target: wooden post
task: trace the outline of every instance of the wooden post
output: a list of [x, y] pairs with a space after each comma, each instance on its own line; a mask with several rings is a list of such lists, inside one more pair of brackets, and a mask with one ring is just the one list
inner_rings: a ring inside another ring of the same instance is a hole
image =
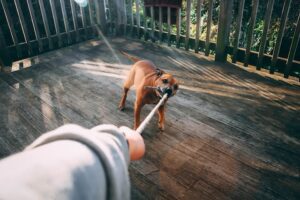
[[162, 30], [163, 32], [162, 23], [162, 8], [160, 5], [159, 10], [159, 39], [161, 43], [162, 41]]
[[239, 42], [240, 36], [240, 32], [242, 24], [243, 13], [245, 0], [240, 0], [239, 3], [238, 14], [237, 19], [237, 23], [235, 31], [234, 40], [233, 48], [232, 61], [234, 63], [236, 63], [237, 59], [237, 54]]
[[170, 40], [171, 34], [171, 9], [169, 6], [167, 9], [167, 16], [168, 30], [168, 35], [167, 40], [168, 46], [171, 46], [171, 38]]
[[176, 25], [176, 47], [179, 48], [180, 46], [180, 39], [181, 23], [181, 8], [177, 8], [177, 12]]
[[56, 34], [58, 37], [58, 42], [60, 48], [62, 46], [62, 42], [61, 38], [60, 29], [58, 22], [58, 21], [55, 5], [54, 0], [50, 0], [50, 5], [53, 18], [54, 22], [54, 23]]
[[185, 50], [189, 50], [189, 45], [190, 29], [190, 20], [191, 4], [191, 0], [187, 0], [186, 13], [186, 31], [185, 46]]
[[259, 1], [260, 0], [252, 0], [252, 11], [251, 16], [247, 33], [247, 42], [246, 46], [245, 59], [244, 66], [247, 67], [249, 62], [250, 56], [250, 50], [252, 42], [253, 37], [253, 33], [256, 20], [257, 12]]
[[270, 72], [272, 75], [275, 71], [275, 69], [279, 53], [283, 36], [284, 35], [284, 31], [286, 23], [288, 16], [289, 11], [291, 2], [291, 0], [285, 0], [284, 6], [282, 11], [280, 23], [280, 27], [279, 29], [277, 38], [275, 47], [273, 53], [271, 63]]
[[263, 63], [263, 60], [265, 48], [267, 39], [267, 35], [270, 24], [272, 13], [274, 2], [274, 0], [269, 0], [268, 3], [267, 8], [264, 19], [264, 25], [263, 34], [261, 40], [261, 44], [260, 44], [258, 60], [257, 66], [257, 70], [260, 70]]
[[294, 59], [297, 48], [299, 42], [300, 32], [300, 14], [299, 14], [297, 22], [297, 24], [292, 41], [292, 43], [289, 52], [288, 57], [284, 74], [284, 77], [287, 78], [289, 77], [290, 72], [292, 68], [292, 63]]
[[233, 0], [222, 0], [224, 1], [220, 1], [220, 11], [219, 16], [218, 31], [217, 40], [216, 53], [215, 60], [223, 62], [227, 60], [227, 55], [226, 48], [229, 42], [229, 40], [230, 26], [232, 18], [232, 14], [233, 10], [232, 11], [233, 4]]
[[201, 31], [201, 12], [202, 0], [197, 0], [196, 16], [196, 21], [197, 19], [196, 26], [196, 30], [195, 45], [195, 53], [198, 53], [199, 47], [199, 38]]
[[211, 28], [213, 9], [214, 0], [209, 0], [209, 8], [208, 12], [207, 25], [206, 35], [205, 50], [205, 56], [208, 56], [210, 51], [210, 36]]

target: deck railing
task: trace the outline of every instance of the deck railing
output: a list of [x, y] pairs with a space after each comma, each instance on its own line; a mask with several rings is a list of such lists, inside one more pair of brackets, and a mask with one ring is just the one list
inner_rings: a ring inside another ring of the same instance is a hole
[[[246, 0], [183, 0], [183, 8], [174, 8], [166, 5], [145, 7], [142, 0], [89, 0], [86, 7], [80, 7], [72, 0], [12, 0], [0, 0], [0, 54], [3, 66], [10, 66], [13, 61], [42, 53], [49, 50], [55, 49], [88, 39], [101, 36], [102, 33], [110, 35], [124, 35], [154, 42], [165, 42], [169, 45], [188, 50], [193, 50], [197, 53], [202, 51], [207, 56], [214, 54], [216, 61], [240, 62], [246, 67], [250, 64], [256, 66], [257, 70], [265, 68], [272, 73], [276, 72], [283, 73], [286, 78], [290, 75], [300, 77], [300, 61], [294, 59], [299, 45], [300, 27], [300, 20], [299, 7], [297, 13], [297, 21], [294, 22], [295, 26], [288, 54], [285, 58], [279, 55], [282, 49], [282, 43], [291, 6], [299, 6], [299, 2], [295, 0], [284, 0], [278, 30], [272, 52], [266, 54], [266, 45], [271, 22], [274, 5], [276, 0], [263, 1], [266, 5], [264, 10], [263, 28], [258, 51], [251, 49], [253, 42], [253, 37], [257, 23], [258, 8], [262, 1], [251, 0], [251, 6], [246, 8]], [[214, 15], [217, 15], [217, 40], [212, 42], [211, 37]], [[247, 31], [243, 40], [245, 47], [241, 46], [241, 28], [244, 23], [248, 23]], [[196, 29], [195, 34], [191, 37], [191, 17], [195, 13]], [[252, 11], [248, 22], [243, 15], [246, 9]], [[171, 24], [171, 20], [173, 12], [177, 14], [175, 27]], [[202, 21], [204, 9], [207, 15], [206, 22]], [[220, 6], [216, 14], [213, 9], [216, 4]], [[202, 33], [205, 24], [205, 39], [200, 37]], [[166, 24], [162, 21], [166, 11], [167, 19]], [[185, 16], [181, 16], [184, 8]], [[146, 14], [147, 9], [151, 15]], [[16, 29], [22, 30], [17, 33]], [[231, 37], [232, 43], [228, 42]], [[182, 27], [185, 22], [185, 28]]]

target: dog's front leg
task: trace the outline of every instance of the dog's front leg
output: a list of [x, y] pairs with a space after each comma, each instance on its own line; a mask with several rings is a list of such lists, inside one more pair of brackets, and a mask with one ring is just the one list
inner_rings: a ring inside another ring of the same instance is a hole
[[158, 110], [159, 119], [158, 126], [161, 131], [165, 130], [164, 129], [165, 116], [164, 111], [165, 113], [165, 105], [163, 105], [159, 107]]
[[140, 123], [140, 116], [141, 110], [143, 105], [141, 101], [137, 99], [135, 103], [134, 112], [134, 130], [135, 130], [139, 127]]
[[126, 97], [127, 99], [127, 94], [129, 90], [128, 88], [124, 87], [123, 90], [123, 94], [119, 104], [119, 110], [123, 111], [125, 107]]

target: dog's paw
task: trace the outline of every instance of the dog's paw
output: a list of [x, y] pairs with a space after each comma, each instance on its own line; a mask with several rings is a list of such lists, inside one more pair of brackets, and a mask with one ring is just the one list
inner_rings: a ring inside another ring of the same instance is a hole
[[120, 106], [117, 108], [121, 111], [124, 111], [125, 110], [125, 106]]
[[158, 127], [160, 132], [164, 132], [164, 129], [165, 131], [164, 125], [159, 124]]

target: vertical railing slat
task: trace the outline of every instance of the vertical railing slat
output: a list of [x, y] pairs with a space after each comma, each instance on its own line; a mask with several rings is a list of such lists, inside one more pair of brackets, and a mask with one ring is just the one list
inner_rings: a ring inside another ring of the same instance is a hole
[[35, 12], [33, 8], [32, 1], [33, 0], [27, 0], [27, 3], [31, 19], [33, 26], [34, 31], [36, 39], [37, 39], [39, 47], [39, 52], [42, 52], [43, 50], [43, 45], [41, 40], [40, 33], [37, 22]]
[[133, 7], [132, 0], [129, 0], [129, 9], [130, 23], [130, 35], [132, 35], [133, 31], [134, 21], [133, 12], [132, 5]]
[[148, 29], [147, 24], [146, 9], [144, 5], [143, 8], [143, 15], [144, 29], [144, 39], [146, 42], [148, 38], [147, 35]]
[[126, 0], [122, 0], [123, 2], [122, 6], [123, 4], [123, 27], [124, 29], [123, 32], [124, 30], [123, 34], [126, 35], [127, 29], [127, 15], [126, 4]]
[[171, 9], [169, 6], [167, 9], [167, 17], [168, 31], [167, 42], [169, 47], [171, 44]]
[[[106, 18], [106, 13], [104, 0], [95, 0], [96, 19], [98, 26], [99, 24], [101, 29], [105, 34], [106, 32], [107, 23]], [[102, 34], [100, 33], [98, 32], [98, 34]]]
[[88, 4], [89, 18], [91, 26], [93, 26], [95, 24], [94, 19], [92, 5], [91, 1], [90, 0]]
[[14, 1], [16, 8], [18, 16], [20, 23], [22, 31], [22, 32], [24, 36], [25, 41], [28, 47], [28, 54], [31, 55], [32, 55], [32, 47], [30, 43], [30, 40], [27, 27], [21, 7], [19, 0], [14, 0]]
[[140, 0], [136, 0], [136, 14], [137, 28], [137, 33], [139, 39], [140, 37], [140, 25], [141, 27], [140, 20]]
[[288, 57], [284, 74], [284, 77], [287, 78], [289, 77], [290, 72], [292, 68], [292, 63], [295, 57], [296, 52], [299, 41], [300, 33], [300, 14], [299, 14], [296, 27], [292, 41], [288, 56]]
[[86, 15], [85, 12], [84, 7], [80, 6], [81, 19], [84, 31], [84, 38], [87, 39], [87, 32], [88, 34], [87, 29]]
[[249, 61], [250, 57], [250, 51], [253, 38], [253, 34], [256, 20], [257, 12], [258, 8], [259, 0], [252, 0], [252, 11], [251, 16], [247, 33], [247, 40], [245, 56], [244, 67], [248, 66]]
[[57, 36], [58, 36], [58, 42], [60, 48], [62, 45], [62, 41], [60, 32], [60, 28], [58, 22], [57, 14], [55, 6], [55, 4], [54, 0], [50, 0], [50, 5], [53, 18], [54, 22], [55, 31]]
[[101, 15], [102, 13], [100, 11], [100, 5], [98, 0], [94, 0], [95, 4], [96, 16], [96, 23], [101, 26]]
[[271, 74], [275, 72], [275, 69], [279, 53], [283, 36], [284, 34], [285, 27], [288, 16], [289, 11], [291, 2], [291, 0], [285, 0], [281, 16], [280, 25], [276, 42], [272, 57], [270, 71]]
[[116, 22], [116, 30], [117, 34], [120, 34], [121, 33], [121, 29], [122, 21], [123, 20], [122, 17], [123, 15], [122, 14], [121, 5], [120, 7], [121, 3], [122, 0], [109, 0], [114, 3], [115, 9], [116, 13], [115, 11], [117, 17]]
[[92, 1], [90, 0], [88, 6], [88, 12], [90, 21], [91, 27], [93, 31], [92, 35], [94, 36], [95, 34], [95, 26], [94, 28], [95, 22], [93, 14]]
[[117, 24], [116, 26], [117, 22], [116, 21], [113, 28], [113, 17], [114, 17], [112, 13], [113, 9], [113, 1], [111, 0], [109, 1], [105, 1], [107, 2], [108, 10], [108, 15], [109, 23], [110, 33], [113, 34], [114, 34], [113, 31], [114, 26], [116, 29]]
[[259, 50], [258, 61], [257, 66], [257, 70], [260, 70], [263, 63], [263, 60], [265, 48], [267, 39], [267, 35], [269, 28], [271, 20], [272, 13], [274, 2], [274, 0], [269, 0], [268, 2], [267, 9], [265, 14], [264, 23], [263, 33], [262, 35], [261, 42]]
[[238, 46], [239, 44], [240, 34], [242, 23], [243, 16], [243, 12], [244, 8], [245, 0], [240, 0], [239, 3], [239, 5], [237, 17], [237, 22], [236, 24], [234, 38], [233, 47], [232, 62], [235, 63], [236, 63], [237, 59]]
[[179, 48], [180, 46], [180, 40], [181, 24], [181, 8], [177, 8], [177, 12], [176, 25], [176, 47]]
[[68, 17], [66, 11], [65, 0], [60, 0], [60, 2], [62, 13], [63, 19], [65, 30], [67, 34], [68, 44], [72, 43], [71, 42], [70, 28], [69, 26]]
[[163, 29], [162, 24], [162, 8], [160, 5], [159, 10], [159, 39], [161, 43], [162, 41], [162, 33]]
[[1, 71], [4, 71], [4, 68], [8, 67], [11, 68], [12, 62], [12, 61], [6, 50], [7, 45], [5, 39], [2, 29], [1, 25], [0, 27], [0, 63]]
[[191, 7], [191, 0], [187, 0], [186, 11], [186, 32], [185, 45], [185, 49], [188, 50], [189, 50], [189, 45], [190, 29], [190, 19], [191, 15], [190, 17]]
[[14, 24], [12, 20], [10, 12], [8, 8], [6, 0], [1, 0], [1, 2], [5, 16], [10, 32], [14, 45], [16, 45], [17, 52], [17, 56], [20, 58], [22, 55], [20, 47], [18, 44], [19, 42], [15, 31]]
[[92, 4], [91, 0], [90, 0], [88, 4], [88, 12], [89, 16], [90, 24], [92, 27], [91, 27], [93, 31], [92, 35], [95, 36], [96, 31], [94, 26], [95, 24], [93, 13]]
[[48, 21], [45, 10], [45, 8], [43, 0], [39, 0], [39, 3], [42, 16], [43, 24], [45, 29], [46, 35], [47, 39], [48, 37], [49, 44], [49, 48], [52, 49], [53, 49], [53, 42], [50, 31]]
[[196, 30], [195, 45], [195, 52], [198, 53], [199, 45], [199, 38], [201, 31], [201, 8], [202, 0], [197, 0], [196, 16]]
[[70, 0], [71, 10], [73, 22], [74, 28], [76, 35], [76, 42], [80, 41], [79, 40], [78, 24], [77, 17], [76, 13], [75, 4], [73, 0]]
[[152, 5], [150, 9], [151, 19], [151, 38], [153, 42], [155, 41], [154, 38], [155, 38], [154, 35], [155, 27], [154, 12], [154, 8]]
[[214, 0], [209, 0], [209, 6], [208, 10], [207, 25], [206, 34], [205, 51], [205, 56], [208, 56], [210, 51], [210, 38], [211, 28], [212, 20], [213, 8]]

